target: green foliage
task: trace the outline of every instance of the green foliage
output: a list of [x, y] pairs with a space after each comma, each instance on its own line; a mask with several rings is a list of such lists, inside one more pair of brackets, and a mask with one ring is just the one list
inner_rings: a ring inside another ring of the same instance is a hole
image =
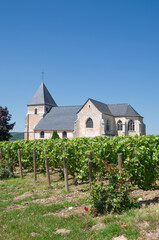
[[10, 141], [13, 141], [24, 140], [24, 132], [11, 132], [11, 136]]
[[10, 124], [9, 122], [11, 119], [11, 114], [9, 114], [9, 112], [6, 106], [5, 108], [4, 108], [0, 106], [0, 141], [9, 141], [10, 137], [11, 139], [11, 133], [10, 135], [9, 131], [12, 130], [15, 124], [15, 123]]
[[92, 212], [93, 215], [98, 215], [98, 213], [103, 214], [108, 213], [112, 213], [116, 212], [119, 213], [132, 207], [134, 204], [132, 199], [130, 199], [129, 194], [131, 191], [131, 187], [129, 183], [128, 184], [129, 178], [129, 173], [124, 170], [120, 170], [119, 172], [118, 168], [113, 165], [111, 165], [109, 169], [107, 167], [107, 171], [105, 177], [101, 178], [99, 177], [92, 183], [91, 190]]
[[60, 138], [57, 132], [58, 131], [53, 131], [52, 138], [50, 139], [59, 139]]
[[0, 141], [0, 148], [2, 148], [4, 159], [9, 159], [8, 152], [11, 151], [11, 157], [17, 166], [18, 164], [18, 157], [17, 150], [21, 149], [22, 165], [30, 171], [33, 167], [33, 150], [36, 149], [36, 160], [38, 169], [45, 170], [45, 161], [44, 150], [47, 150], [47, 157], [49, 161], [49, 166], [53, 169], [58, 168], [63, 169], [63, 158], [65, 157], [67, 163], [68, 173], [70, 175], [77, 181], [89, 181], [88, 170], [88, 162], [89, 160], [92, 164], [94, 178], [98, 177], [99, 175], [103, 177], [107, 172], [104, 164], [113, 164], [117, 165], [117, 159], [118, 153], [122, 153], [123, 157], [123, 166], [129, 174], [130, 178], [132, 184], [136, 184], [141, 188], [147, 189], [151, 188], [159, 177], [159, 136], [149, 135], [151, 136], [129, 137], [131, 136], [113, 137], [102, 137], [86, 138], [86, 137], [70, 139], [66, 138], [62, 139], [38, 140], [30, 141], [18, 141], [8, 142]]
[[7, 160], [1, 160], [0, 163], [0, 177], [1, 181], [3, 179], [9, 178], [14, 176], [14, 170], [13, 172], [14, 168], [13, 163], [11, 159]]

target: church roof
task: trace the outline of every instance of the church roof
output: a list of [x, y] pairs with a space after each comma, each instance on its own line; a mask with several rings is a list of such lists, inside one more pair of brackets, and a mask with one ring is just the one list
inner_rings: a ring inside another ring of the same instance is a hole
[[90, 100], [96, 107], [99, 111], [105, 114], [111, 115], [114, 116], [139, 116], [141, 117], [134, 109], [130, 104], [105, 104], [103, 103], [89, 98], [87, 101]]
[[96, 107], [100, 112], [110, 115], [112, 115], [112, 114], [108, 106], [108, 105], [98, 101], [91, 99], [89, 99]]
[[140, 117], [142, 116], [138, 114], [133, 108], [130, 104], [106, 104], [93, 99], [89, 98], [84, 105], [80, 108], [78, 112], [80, 112], [85, 104], [90, 100], [100, 112], [108, 115], [117, 116], [140, 116]]
[[81, 107], [82, 106], [62, 106], [60, 107], [55, 107], [51, 108], [50, 112], [46, 114], [44, 118], [40, 120], [40, 121], [36, 126], [34, 130], [74, 130], [74, 122], [76, 121], [77, 117], [77, 113]]
[[130, 104], [109, 104], [106, 106], [108, 106], [113, 116], [139, 116], [141, 117], [134, 109]]
[[43, 82], [42, 82], [39, 88], [34, 95], [31, 100], [28, 104], [28, 106], [42, 105], [46, 105], [55, 106], [53, 107], [57, 106], [56, 102], [54, 100], [48, 90]]

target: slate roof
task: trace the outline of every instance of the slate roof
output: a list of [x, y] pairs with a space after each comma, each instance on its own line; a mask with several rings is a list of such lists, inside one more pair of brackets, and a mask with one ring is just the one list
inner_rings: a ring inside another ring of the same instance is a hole
[[130, 104], [105, 104], [101, 102], [91, 99], [87, 99], [89, 100], [94, 104], [99, 111], [105, 114], [108, 114], [114, 116], [140, 116], [133, 108]]
[[48, 90], [43, 82], [42, 83], [37, 91], [34, 95], [31, 100], [28, 104], [28, 106], [40, 105], [44, 105], [55, 106], [53, 107], [57, 106], [56, 102], [54, 100]]
[[130, 104], [109, 104], [106, 106], [108, 106], [113, 116], [139, 116], [141, 117], [134, 109]]
[[100, 112], [110, 115], [112, 115], [112, 114], [109, 108], [108, 109], [108, 105], [98, 101], [91, 99], [89, 99], [96, 107]]
[[74, 130], [74, 122], [76, 121], [77, 117], [77, 113], [81, 107], [81, 106], [63, 106], [59, 107], [52, 107], [52, 108], [49, 113], [47, 113], [43, 119], [41, 119], [34, 129], [35, 130]]

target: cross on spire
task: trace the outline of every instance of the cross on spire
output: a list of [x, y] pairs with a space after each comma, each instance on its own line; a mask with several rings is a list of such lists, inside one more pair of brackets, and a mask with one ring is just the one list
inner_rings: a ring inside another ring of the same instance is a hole
[[42, 72], [42, 80], [44, 83], [44, 72]]

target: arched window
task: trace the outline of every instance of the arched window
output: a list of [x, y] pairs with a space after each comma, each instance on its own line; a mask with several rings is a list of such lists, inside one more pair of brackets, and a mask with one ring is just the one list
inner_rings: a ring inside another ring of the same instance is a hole
[[106, 122], [106, 131], [108, 131], [109, 133], [110, 129], [110, 123], [108, 119]]
[[44, 138], [44, 131], [41, 131], [40, 134], [40, 138]]
[[93, 128], [93, 121], [90, 117], [86, 122], [86, 128]]
[[35, 114], [37, 114], [37, 108], [35, 108], [34, 111]]
[[64, 138], [67, 138], [67, 132], [65, 130], [62, 134], [63, 139]]
[[122, 121], [120, 119], [117, 123], [117, 129], [118, 131], [122, 131]]
[[135, 131], [135, 125], [133, 120], [130, 120], [128, 123], [128, 130], [131, 131]]

